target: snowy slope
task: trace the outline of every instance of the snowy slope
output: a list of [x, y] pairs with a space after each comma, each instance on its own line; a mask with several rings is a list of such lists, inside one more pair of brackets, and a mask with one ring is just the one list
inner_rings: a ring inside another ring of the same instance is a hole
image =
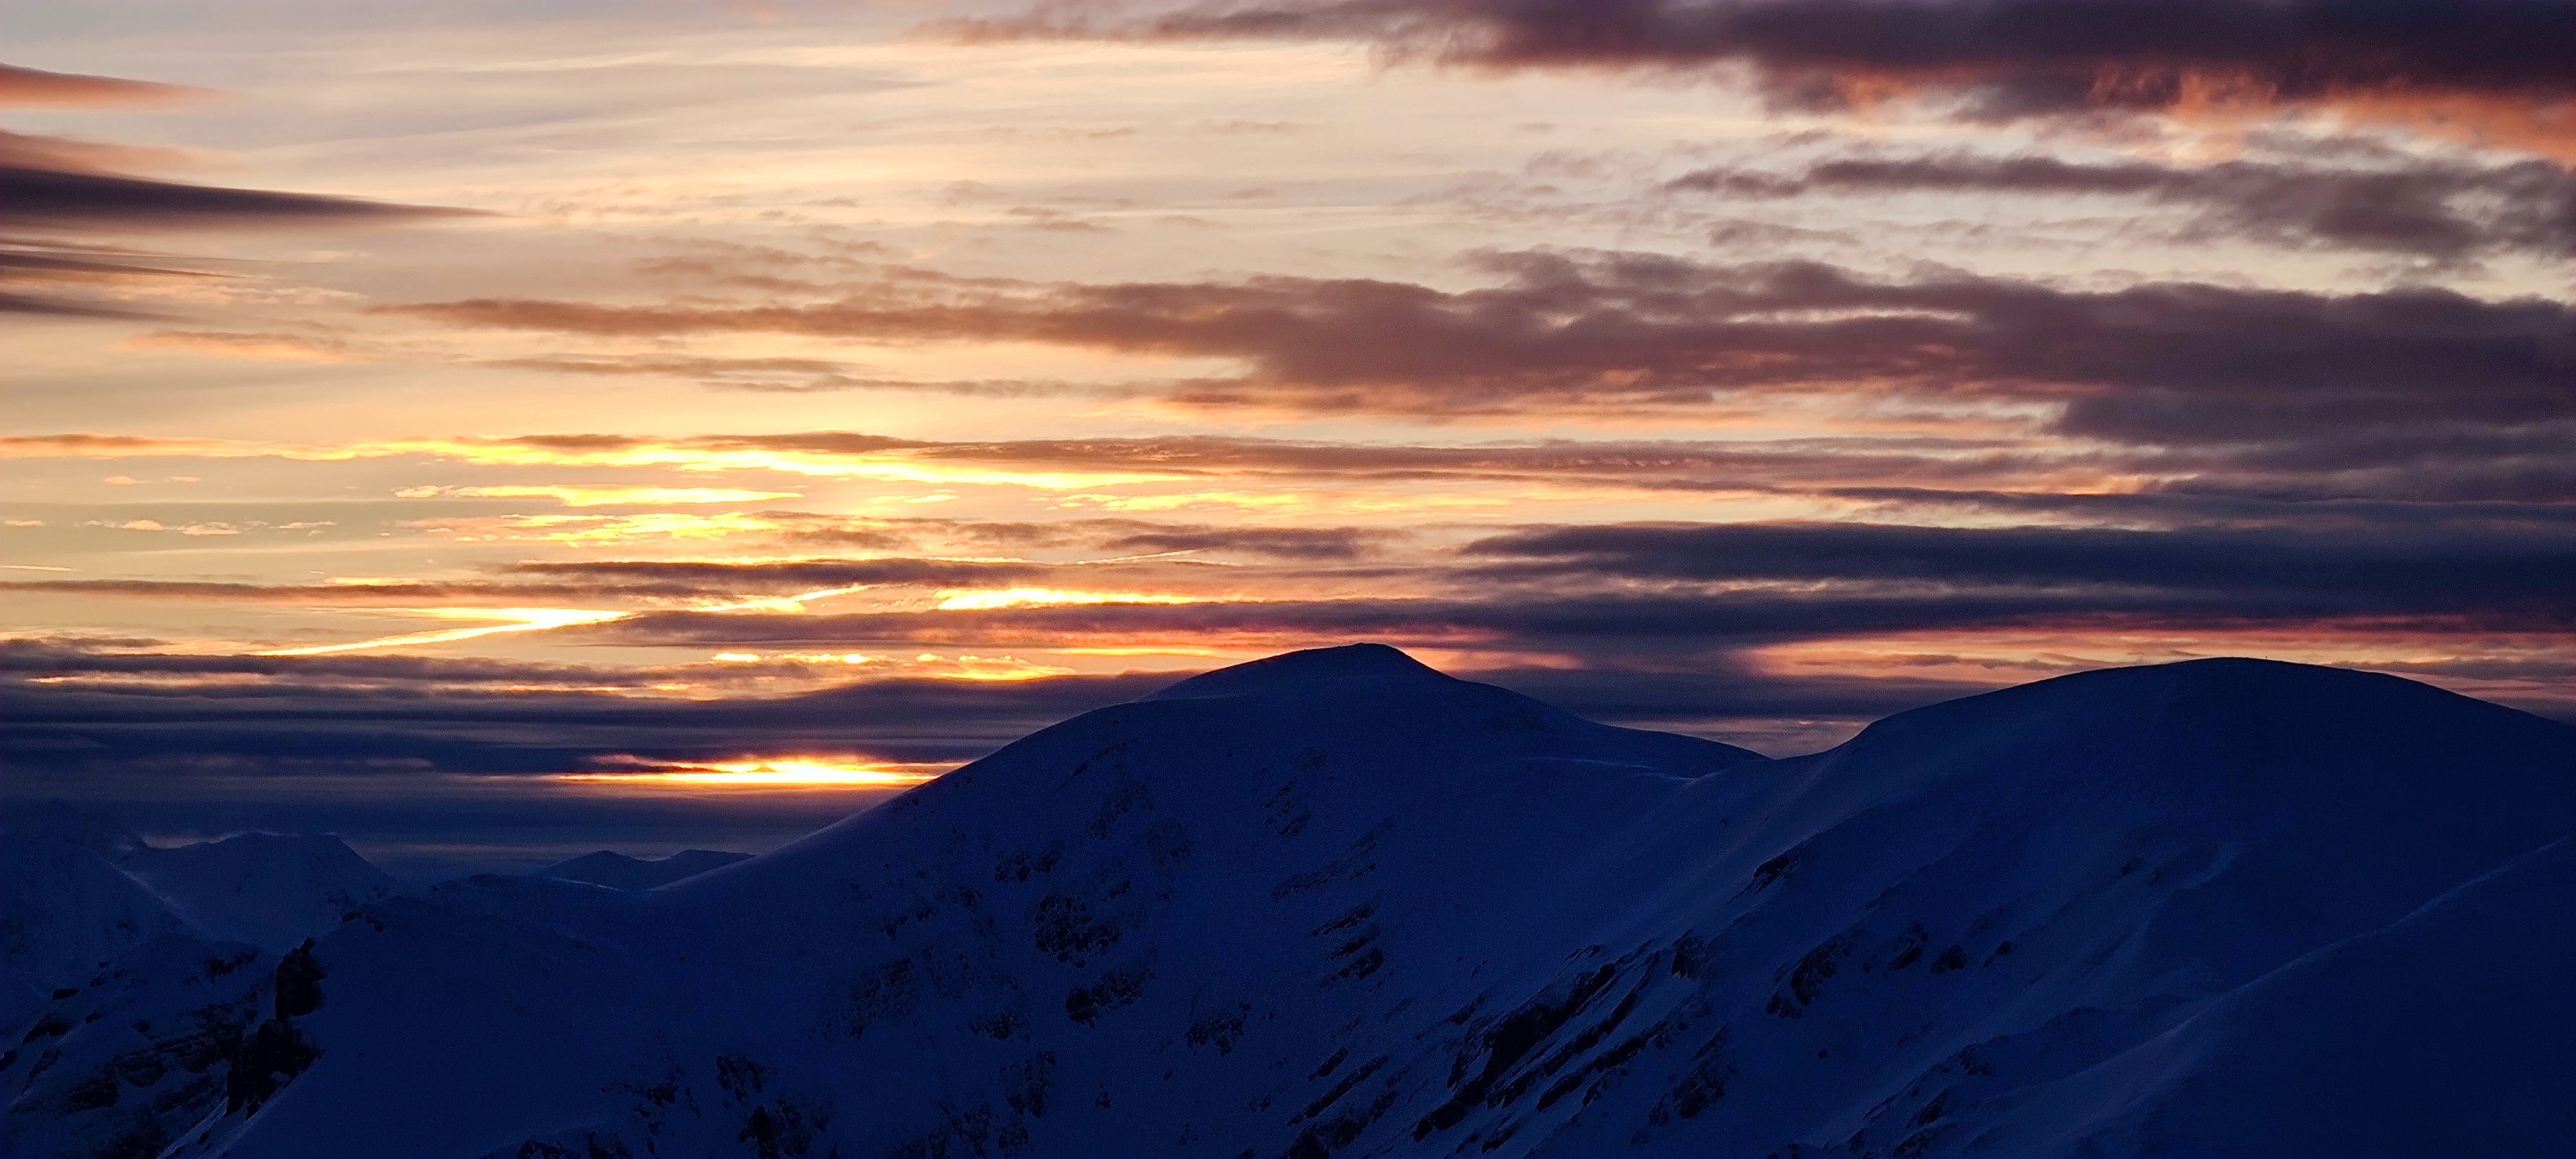
[[[2492, 1155], [2457, 1122], [2473, 1108], [2437, 1098], [2354, 1107], [2346, 1092], [2306, 1074], [2273, 1074], [2262, 1099], [2214, 1112], [2220, 1091], [2192, 1068], [2162, 1069], [2141, 1062], [2292, 962], [2395, 926], [2446, 893], [2576, 830], [2576, 729], [2395, 679], [2250, 661], [2211, 661], [2077, 676], [1903, 714], [1821, 757], [1767, 766], [1779, 779], [1745, 798], [1743, 852], [1717, 854], [1641, 908], [1641, 924], [1705, 940], [1708, 1015], [1693, 1019], [1709, 1100], [1698, 1115], [1632, 1124], [1602, 1113], [1551, 1131], [1550, 1147], [1575, 1154], [1639, 1141], [1721, 1153], [1803, 1146], [1809, 1153]], [[2410, 1057], [2471, 1052], [2531, 1083], [2576, 1081], [2576, 1061], [2514, 1051], [2481, 1024], [2380, 1026], [2367, 1006], [2331, 1015], [2237, 1027], [2231, 1050], [2268, 1040], [2370, 1040], [2365, 1064], [2411, 1072]], [[2448, 984], [2452, 976], [2392, 962], [2361, 986], [2386, 992]], [[2554, 1130], [2514, 1135], [2505, 1152], [2556, 1149], [2576, 1116], [2552, 1106]], [[2556, 938], [2542, 911], [2508, 941]], [[1510, 1106], [1479, 1113], [1509, 1128]], [[1746, 891], [1719, 906], [1707, 894]]]
[[[2095, 1128], [2112, 1153], [2153, 1150], [2166, 1138], [2223, 1140], [2229, 1153], [2271, 1156], [2532, 1155], [2564, 1150], [2576, 1115], [2568, 1105], [2567, 1032], [2576, 1025], [2576, 989], [2567, 984], [2576, 951], [2576, 837], [2534, 851], [2437, 899], [2396, 923], [2318, 950], [2223, 998], [2160, 1039], [2070, 1083], [2055, 1099], [2009, 1114], [1993, 1132], [2008, 1152], [2060, 1133], [2070, 1118]], [[2131, 1087], [2157, 1091], [2163, 1098], [2123, 1099]]]
[[393, 882], [332, 838], [257, 834], [158, 850], [102, 818], [53, 805], [11, 829], [0, 852], [12, 993], [1, 1005], [0, 1097], [5, 1097], [5, 1134], [11, 1155], [153, 1155], [226, 1102], [228, 1086], [243, 1080], [245, 1054], [256, 1056], [257, 1026], [268, 1019], [280, 953], [333, 928], [357, 909], [391, 897]]
[[79, 985], [115, 957], [158, 936], [186, 929], [186, 923], [161, 899], [112, 865], [101, 849], [115, 850], [121, 838], [64, 809], [0, 833], [0, 948], [5, 948], [5, 963], [0, 965], [0, 1029], [18, 1024], [57, 988]]
[[360, 908], [394, 895], [400, 885], [332, 836], [246, 833], [211, 842], [168, 848], [140, 848], [128, 854], [118, 865], [171, 904], [181, 914], [212, 939], [247, 942], [278, 953], [331, 929]]
[[660, 859], [636, 858], [605, 849], [569, 859], [536, 871], [534, 876], [590, 883], [622, 890], [643, 890], [655, 888], [747, 859], [749, 854], [691, 848]]
[[246, 1039], [270, 1010], [277, 958], [243, 943], [211, 946], [185, 932], [173, 932], [130, 949], [46, 1006], [0, 1053], [0, 1090], [8, 1094], [0, 1135], [12, 1157], [157, 1155], [195, 1124], [221, 1111]]
[[2559, 1150], [2576, 1123], [2547, 1092], [2576, 1086], [2576, 1059], [2549, 1047], [2576, 888], [2564, 838], [2576, 832], [2576, 729], [2391, 678], [2241, 660], [2089, 673], [1895, 716], [1828, 754], [1776, 762], [1701, 741], [1606, 728], [1368, 647], [1297, 654], [1188, 681], [1144, 701], [1084, 715], [769, 856], [643, 894], [530, 878], [480, 878], [378, 905], [317, 943], [318, 1002], [279, 1020], [278, 1035], [319, 1052], [271, 1097], [210, 1111], [174, 1155], [1360, 1155], [2502, 1154]]

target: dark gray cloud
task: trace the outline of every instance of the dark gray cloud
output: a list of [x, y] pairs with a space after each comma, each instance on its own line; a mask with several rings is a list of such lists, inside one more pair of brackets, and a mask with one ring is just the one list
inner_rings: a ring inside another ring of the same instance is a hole
[[0, 248], [0, 278], [27, 277], [64, 277], [80, 275], [201, 277], [206, 275], [198, 271], [142, 265], [132, 260], [92, 256], [71, 252], [30, 248]]
[[2044, 607], [2066, 597], [2098, 600], [2099, 610], [2233, 618], [2458, 615], [2546, 630], [2576, 629], [2576, 588], [2563, 581], [2576, 573], [2576, 541], [2559, 528], [2525, 534], [2421, 528], [2405, 534], [2387, 526], [2343, 533], [2213, 528], [2147, 531], [2104, 528], [1891, 526], [1854, 523], [1703, 525], [1594, 525], [1525, 530], [1478, 540], [1462, 549], [1477, 575], [1495, 578], [1840, 584], [1871, 595], [1921, 584], [1921, 600], [1936, 610], [1950, 594], [2023, 590]]
[[966, 37], [1097, 36], [1179, 39], [1337, 39], [1376, 43], [1400, 57], [1493, 68], [1742, 69], [1784, 104], [1844, 104], [1893, 89], [1947, 93], [1975, 117], [2004, 118], [2095, 109], [2166, 110], [2229, 99], [2263, 105], [2377, 95], [2385, 99], [2461, 97], [2538, 109], [2576, 96], [2576, 10], [2557, 0], [2163, 0], [1930, 0], [1920, 3], [1837, 0], [1707, 3], [1672, 0], [1253, 0], [1189, 5], [1051, 4], [1026, 17], [948, 25]]
[[2186, 240], [2327, 246], [2456, 260], [2482, 253], [2513, 251], [2554, 258], [2576, 255], [2576, 178], [2556, 164], [2534, 161], [2496, 167], [2431, 162], [2382, 169], [2332, 169], [2270, 161], [2239, 160], [2195, 167], [2142, 162], [2080, 163], [2044, 155], [1996, 156], [1947, 154], [1896, 158], [1834, 158], [1788, 174], [1741, 168], [1710, 168], [1675, 178], [1665, 188], [1755, 201], [1819, 194], [1881, 195], [1905, 193], [2121, 196], [2186, 207], [2196, 215]]
[[[146, 598], [337, 605], [360, 604], [405, 604], [457, 600], [493, 594], [493, 585], [462, 584], [427, 581], [361, 585], [293, 584], [274, 585], [232, 581], [121, 579], [0, 581], [0, 590], [33, 594], [95, 595]], [[569, 594], [566, 589], [558, 588], [543, 594]], [[532, 595], [534, 588], [516, 590]]]
[[[1414, 597], [1372, 595], [1175, 605], [1121, 604], [785, 615], [665, 611], [571, 631], [573, 637], [602, 643], [752, 650], [939, 647], [1042, 648], [1081, 642], [1295, 644], [1361, 639], [1509, 656], [1540, 653], [1580, 658], [1585, 671], [1632, 673], [1647, 681], [1738, 671], [1747, 649], [1905, 634], [2007, 632], [2076, 638], [2108, 631], [2183, 639], [2243, 632], [2305, 638], [2452, 639], [2483, 632], [2556, 639], [2576, 631], [2576, 543], [2563, 508], [2475, 504], [2453, 521], [2436, 505], [2358, 503], [2284, 520], [2281, 504], [2179, 497], [2094, 513], [2214, 516], [2230, 520], [2158, 531], [2097, 527], [1950, 527], [1825, 523], [1623, 525], [1526, 528], [1480, 538], [1453, 552], [1398, 558]], [[1644, 706], [1621, 710], [1596, 695], [1586, 704], [1621, 720], [1653, 717]], [[1849, 710], [1840, 700], [1808, 706], [1803, 715], [1820, 718]]]
[[493, 580], [435, 580], [349, 584], [262, 584], [231, 581], [163, 580], [140, 578], [0, 581], [0, 591], [330, 606], [414, 606], [539, 599], [704, 598], [848, 587], [937, 587], [1004, 584], [1043, 578], [1054, 570], [1050, 565], [1018, 562], [889, 557], [865, 559], [800, 559], [758, 562], [678, 560], [538, 561], [501, 565]]
[[[33, 684], [14, 679], [0, 687], [0, 708], [11, 722], [0, 758], [19, 770], [158, 770], [234, 775], [525, 775], [593, 770], [604, 756], [629, 755], [674, 762], [728, 759], [749, 755], [864, 753], [887, 761], [963, 761], [1081, 710], [1140, 696], [1169, 677], [1070, 677], [1017, 681], [883, 679], [797, 696], [698, 700], [574, 691], [531, 691], [459, 686], [405, 688], [380, 679], [398, 665], [350, 665], [344, 657], [277, 657], [257, 684]], [[206, 667], [125, 656], [88, 661], [58, 656], [11, 665], [61, 676], [74, 672], [167, 669], [203, 675]], [[350, 684], [349, 673], [367, 673], [379, 678]]]
[[752, 591], [801, 590], [861, 586], [953, 586], [1006, 583], [1044, 578], [1053, 568], [1033, 563], [932, 559], [882, 558], [853, 560], [827, 559], [740, 563], [699, 561], [612, 561], [524, 562], [505, 566], [506, 575], [593, 582], [601, 585], [672, 594], [705, 594]]
[[[1920, 518], [1970, 514], [2044, 520], [2079, 526], [2109, 526], [2133, 529], [2272, 529], [2339, 533], [2410, 534], [2429, 529], [2466, 535], [2490, 532], [2518, 536], [2576, 535], [2576, 505], [2553, 501], [2502, 501], [2453, 498], [2432, 501], [2345, 496], [2319, 498], [2309, 491], [2289, 496], [2196, 486], [2113, 493], [2070, 493], [1884, 486], [1834, 488], [1821, 494], [1881, 512], [1876, 522], [1893, 522], [1899, 515]], [[2576, 495], [2576, 487], [2563, 480], [2552, 483], [2551, 496]]]
[[1371, 555], [1407, 537], [1404, 532], [1381, 529], [1223, 527], [1207, 525], [1159, 525], [1141, 521], [1102, 520], [1083, 522], [1082, 527], [1102, 534], [1108, 549], [1144, 553], [1202, 553], [1235, 554], [1291, 561], [1348, 561]]
[[[168, 278], [218, 276], [208, 271], [188, 269], [186, 260], [132, 254], [100, 240], [167, 231], [256, 230], [387, 225], [477, 214], [472, 211], [395, 204], [340, 197], [212, 186], [134, 176], [120, 169], [174, 160], [174, 150], [127, 147], [60, 137], [0, 131], [0, 313], [132, 319], [154, 313], [80, 291]], [[53, 73], [0, 65], [0, 104], [89, 106], [146, 103], [188, 95], [195, 90], [112, 78]]]
[[1044, 565], [885, 558], [881, 560], [807, 560], [766, 563], [731, 563], [688, 561], [603, 561], [523, 563], [502, 568], [506, 578], [495, 580], [414, 581], [358, 584], [263, 584], [223, 581], [128, 579], [0, 581], [0, 592], [331, 606], [391, 606], [462, 605], [537, 600], [672, 599], [768, 594], [825, 588], [871, 586], [915, 587], [1005, 583], [1041, 577], [1050, 570]]
[[793, 451], [832, 455], [895, 452], [931, 461], [1058, 468], [1112, 468], [1214, 478], [1237, 474], [1277, 478], [1332, 477], [1384, 481], [1553, 477], [1602, 478], [1744, 474], [1759, 466], [1765, 475], [1804, 478], [1840, 477], [1834, 466], [1886, 455], [1908, 473], [1934, 469], [1932, 456], [1951, 457], [1962, 451], [2007, 451], [2006, 443], [1972, 445], [1953, 440], [1818, 440], [1757, 445], [1688, 441], [1580, 441], [1452, 446], [1281, 440], [1217, 435], [933, 442], [847, 432], [824, 431], [782, 434], [697, 436], [686, 441], [692, 448]]
[[2417, 592], [2412, 600], [2352, 589], [2315, 593], [2156, 589], [1903, 591], [1886, 589], [1823, 592], [1613, 593], [1556, 591], [1527, 585], [1474, 598], [1292, 600], [1252, 603], [1090, 605], [967, 611], [783, 615], [659, 612], [571, 632], [572, 637], [600, 643], [746, 649], [935, 646], [1035, 649], [1088, 640], [1155, 643], [1377, 640], [1402, 646], [1536, 649], [1606, 661], [1623, 655], [1679, 656], [1765, 644], [1928, 631], [2014, 629], [2077, 633], [2115, 629], [2180, 635], [2257, 629], [2346, 631], [2365, 621], [2394, 637], [2476, 631], [2560, 633], [2570, 629], [2570, 615], [2562, 603], [2496, 609]]
[[[0, 312], [76, 317], [145, 319], [161, 315], [83, 292], [137, 281], [215, 277], [213, 273], [174, 267], [168, 258], [108, 246], [59, 244], [40, 240], [0, 236]], [[12, 292], [19, 287], [33, 288], [35, 293]]]
[[[524, 604], [529, 601], [705, 600], [851, 588], [983, 588], [1057, 579], [1076, 567], [1088, 573], [1131, 573], [1155, 567], [1152, 559], [1114, 559], [1068, 563], [1001, 560], [882, 557], [865, 559], [806, 558], [762, 561], [658, 560], [529, 561], [496, 566], [496, 578], [350, 583], [268, 584], [234, 581], [131, 578], [0, 580], [0, 592], [322, 607], [402, 607]], [[1089, 546], [1130, 556], [1225, 554], [1262, 559], [1326, 563], [1353, 560], [1405, 538], [1401, 533], [1348, 528], [1240, 529], [1117, 520], [1070, 521], [1062, 525], [988, 524], [924, 520], [873, 533], [894, 544], [911, 545], [926, 535], [1023, 547]]]
[[896, 384], [860, 365], [832, 360], [789, 357], [724, 358], [692, 356], [648, 355], [640, 356], [548, 356], [489, 360], [484, 366], [599, 377], [649, 376], [690, 379], [710, 388], [768, 393], [812, 393], [865, 389], [914, 384]]
[[[104, 674], [138, 677], [249, 676], [277, 677], [315, 684], [374, 685], [388, 683], [443, 684], [501, 683], [518, 687], [580, 689], [632, 679], [645, 682], [660, 676], [652, 670], [544, 664], [496, 659], [388, 654], [346, 654], [298, 657], [165, 651], [166, 640], [124, 637], [20, 638], [0, 640], [0, 677], [17, 681]], [[137, 690], [136, 695], [164, 694]]]
[[66, 318], [128, 319], [148, 319], [162, 316], [154, 313], [121, 309], [101, 303], [46, 295], [28, 295], [0, 291], [0, 313], [44, 315]]
[[[1763, 441], [1575, 441], [1455, 446], [1297, 441], [1221, 436], [940, 443], [829, 431], [770, 435], [710, 435], [681, 440], [692, 449], [794, 451], [828, 455], [894, 452], [931, 461], [1038, 467], [1131, 469], [1193, 477], [1384, 483], [1442, 482], [1573, 483], [1661, 490], [1824, 495], [1881, 494], [1888, 480], [1974, 491], [2017, 485], [2023, 493], [2055, 492], [2070, 461], [2064, 454], [2015, 437], [1876, 436]], [[2158, 486], [2207, 495], [2279, 499], [2543, 500], [2576, 497], [2576, 420], [2511, 424], [2447, 421], [2429, 414], [2412, 423], [2239, 433], [2218, 445], [2096, 447], [2073, 465], [2111, 474], [2187, 481]], [[986, 542], [1064, 545], [1084, 541], [1068, 524], [979, 524]], [[902, 544], [889, 528], [946, 526], [942, 521], [891, 521], [873, 528], [829, 532], [863, 535], [866, 547]], [[535, 448], [576, 439], [597, 450], [645, 443], [625, 436], [559, 436], [515, 441]]]
[[2511, 426], [2576, 416], [2576, 309], [2538, 298], [2491, 301], [2432, 287], [2338, 294], [2173, 282], [2094, 291], [1941, 270], [1892, 281], [1806, 261], [1723, 266], [1639, 253], [1514, 252], [1483, 256], [1498, 284], [1457, 292], [1386, 281], [1273, 277], [1223, 283], [1020, 284], [892, 278], [823, 304], [618, 306], [554, 301], [479, 299], [391, 308], [452, 325], [633, 336], [735, 331], [787, 332], [872, 341], [1031, 341], [1143, 354], [1241, 359], [1251, 370], [1245, 377], [1176, 384], [1170, 397], [1197, 405], [1436, 415], [1692, 408], [1723, 397], [1786, 391], [1854, 392], [2063, 405], [2057, 431], [2129, 443], [2167, 445], [2302, 439], [2359, 428], [2415, 428], [2444, 421]]
[[2006, 627], [2064, 630], [2112, 624], [2180, 633], [2257, 627], [2336, 630], [2368, 619], [2396, 632], [2478, 629], [2554, 633], [2576, 629], [2576, 598], [2562, 578], [2576, 572], [2576, 552], [2562, 522], [2509, 531], [2383, 524], [2343, 530], [2215, 528], [2151, 531], [2098, 528], [1961, 528], [1843, 524], [1623, 525], [1528, 529], [1476, 540], [1448, 564], [1425, 558], [1406, 573], [1438, 588], [1432, 596], [1166, 605], [1098, 605], [791, 615], [660, 612], [575, 631], [583, 638], [624, 643], [739, 648], [894, 646], [1045, 646], [1079, 639], [1381, 639], [1418, 645], [1549, 651], [1591, 657], [1698, 654], [1759, 644], [1901, 632]]
[[[890, 524], [957, 541], [1023, 550], [1079, 549], [1125, 556], [1202, 554], [1239, 556], [1276, 561], [1335, 562], [1355, 560], [1380, 553], [1412, 537], [1406, 532], [1380, 528], [1338, 527], [1248, 527], [1193, 523], [1170, 523], [1128, 518], [1068, 519], [1043, 523], [983, 521], [909, 520]], [[1113, 451], [1085, 461], [1095, 465], [1122, 461]], [[1057, 446], [1042, 443], [1032, 461], [1043, 461]]]
[[346, 198], [208, 186], [91, 172], [0, 164], [0, 229], [148, 229], [288, 226], [394, 222], [463, 215], [466, 211], [410, 206]]

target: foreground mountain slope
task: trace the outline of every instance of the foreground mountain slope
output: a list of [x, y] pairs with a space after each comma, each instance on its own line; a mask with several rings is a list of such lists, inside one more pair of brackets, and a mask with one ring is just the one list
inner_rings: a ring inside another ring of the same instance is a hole
[[[2576, 1067], [2482, 1021], [2393, 1016], [2369, 1046], [2399, 1074], [2410, 1056], [2471, 1060], [2466, 1071], [2418, 1081], [2380, 1075], [2376, 1103], [2265, 1070], [2293, 1051], [2361, 1041], [2321, 993], [2376, 1001], [2434, 986], [2422, 974], [2555, 944], [2570, 890], [2554, 841], [2576, 832], [2576, 730], [2392, 678], [2237, 660], [2091, 673], [1895, 716], [1828, 754], [1775, 762], [1704, 742], [1595, 726], [1503, 691], [1441, 677], [1384, 648], [1301, 653], [1188, 681], [1150, 699], [1082, 716], [779, 852], [644, 894], [532, 879], [479, 879], [378, 906], [316, 945], [320, 1005], [285, 1021], [319, 1056], [262, 1103], [211, 1116], [176, 1153], [421, 1155], [1850, 1154], [2460, 1154], [2550, 1150], [2574, 1127], [2553, 1104], [2466, 1125], [2481, 1066], [2516, 1067], [2513, 1090], [2576, 1082]], [[2261, 1101], [2212, 1092], [2268, 1073]], [[2536, 986], [2539, 966], [2494, 975]]]
[[[2066, 1100], [2119, 1107], [2096, 1137], [2110, 1154], [2170, 1150], [2177, 1141], [2225, 1140], [2231, 1153], [2268, 1156], [2531, 1155], [2563, 1149], [2576, 1115], [2567, 1105], [2567, 1030], [2576, 1026], [2576, 988], [2569, 987], [2567, 965], [2576, 952], [2576, 840], [2562, 839], [2450, 892], [2392, 925], [2311, 953], [2218, 1001], [2168, 1034], [2069, 1084], [2058, 1101], [2019, 1109], [1988, 1134], [2005, 1154], [2038, 1145], [2067, 1117]], [[2128, 1098], [2132, 1090], [2156, 1091], [2160, 1098]]]

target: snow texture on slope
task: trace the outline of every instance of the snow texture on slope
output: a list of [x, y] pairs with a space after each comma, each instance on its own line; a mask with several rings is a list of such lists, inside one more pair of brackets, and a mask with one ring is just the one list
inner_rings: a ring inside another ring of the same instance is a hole
[[5, 1151], [12, 1156], [153, 1156], [205, 1119], [223, 1113], [229, 1088], [249, 1080], [258, 1063], [256, 1029], [269, 1014], [277, 958], [244, 944], [210, 945], [187, 933], [172, 931], [130, 949], [46, 1004], [0, 1052], [0, 1090], [6, 1090]]
[[1829, 753], [1777, 762], [1711, 743], [1609, 728], [1364, 647], [1294, 655], [1187, 681], [1151, 699], [1080, 716], [774, 854], [643, 894], [533, 878], [478, 878], [371, 907], [273, 985], [313, 999], [279, 1009], [275, 1039], [314, 1053], [255, 1101], [212, 1107], [171, 1154], [455, 1156], [1468, 1155], [2473, 1155], [2563, 1150], [2576, 1060], [2560, 1048], [2576, 822], [2576, 729], [2392, 678], [2241, 660], [2082, 674], [1895, 716]]

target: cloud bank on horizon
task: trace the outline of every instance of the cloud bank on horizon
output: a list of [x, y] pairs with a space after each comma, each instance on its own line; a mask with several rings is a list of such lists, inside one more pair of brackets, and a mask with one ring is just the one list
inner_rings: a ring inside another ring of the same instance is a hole
[[757, 847], [887, 790], [641, 780], [655, 769], [945, 767], [1050, 721], [1234, 659], [1364, 638], [1606, 718], [1786, 750], [1820, 747], [1888, 711], [2073, 669], [2235, 653], [2397, 672], [2564, 718], [2576, 717], [2576, 176], [2576, 6], [2556, 0], [1608, 3], [1466, 0], [654, 10], [449, 2], [409, 16], [299, 1], [248, 16], [138, 0], [79, 13], [0, 2], [17, 30], [0, 79], [0, 308], [12, 316], [0, 586], [16, 613], [0, 653], [9, 794], [106, 804], [173, 836], [266, 824], [340, 828], [375, 856], [529, 861], [616, 833], [726, 819], [697, 842]]

